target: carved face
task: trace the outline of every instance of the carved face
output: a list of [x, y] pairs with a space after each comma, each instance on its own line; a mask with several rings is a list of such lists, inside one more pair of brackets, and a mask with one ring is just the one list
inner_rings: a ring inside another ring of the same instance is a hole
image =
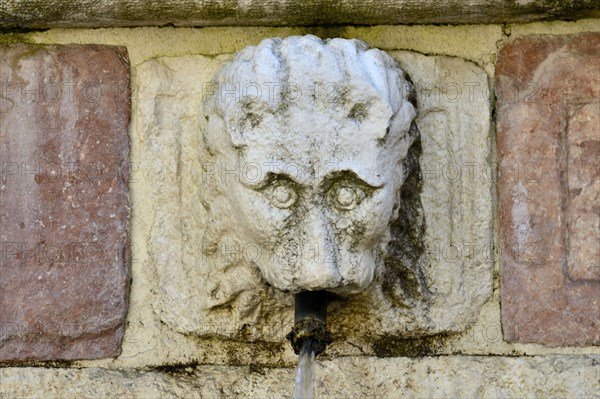
[[[369, 286], [381, 261], [382, 250], [389, 239], [389, 226], [398, 202], [398, 192], [404, 178], [403, 160], [414, 138], [409, 132], [416, 111], [408, 99], [410, 85], [391, 57], [378, 50], [368, 50], [362, 42], [340, 39], [324, 42], [312, 36], [263, 41], [259, 46], [247, 49], [217, 74], [214, 82], [216, 90], [204, 104], [203, 126], [208, 162], [204, 166], [206, 181], [204, 201], [211, 215], [205, 236], [211, 253], [222, 251], [223, 244], [231, 251], [238, 251], [239, 256], [221, 261], [235, 268], [241, 264], [258, 269], [266, 282], [279, 289], [293, 291], [324, 289], [342, 292], [352, 292]], [[287, 78], [274, 85], [282, 71], [286, 71]], [[239, 96], [230, 90], [240, 90]]]

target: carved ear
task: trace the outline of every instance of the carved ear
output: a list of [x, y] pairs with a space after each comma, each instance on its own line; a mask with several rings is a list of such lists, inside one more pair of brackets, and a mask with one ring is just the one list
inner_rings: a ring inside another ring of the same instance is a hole
[[234, 148], [241, 148], [247, 146], [247, 144], [237, 118], [231, 117], [225, 121], [225, 127]]
[[396, 137], [391, 137], [390, 132], [397, 134], [401, 132], [409, 132], [416, 116], [416, 111], [413, 105], [408, 102], [404, 102], [404, 103], [398, 112], [390, 119], [389, 126], [383, 139], [393, 146], [395, 140], [402, 139], [405, 135], [399, 135]]

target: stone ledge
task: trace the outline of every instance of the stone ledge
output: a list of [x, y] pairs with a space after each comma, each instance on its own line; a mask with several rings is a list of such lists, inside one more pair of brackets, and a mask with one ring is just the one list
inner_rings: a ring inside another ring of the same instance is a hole
[[[600, 355], [586, 356], [493, 357], [448, 356], [418, 358], [379, 358], [351, 357], [319, 362], [316, 371], [316, 396], [324, 398], [354, 398], [371, 397], [402, 398], [529, 397], [595, 397], [600, 388], [597, 376], [600, 371]], [[62, 368], [0, 368], [0, 397], [94, 397], [107, 398], [142, 397], [146, 398], [195, 397], [227, 398], [234, 397], [293, 397], [294, 369], [252, 367], [204, 366], [191, 364], [162, 366], [144, 369]]]
[[552, 0], [519, 0], [515, 1], [497, 0], [454, 0], [450, 1], [384, 0], [373, 1], [351, 0], [340, 1], [322, 0], [310, 0], [299, 2], [292, 0], [219, 0], [212, 1], [192, 0], [169, 0], [161, 2], [146, 0], [126, 0], [122, 1], [108, 0], [51, 0], [45, 1], [10, 0], [0, 2], [0, 29], [40, 29], [56, 27], [91, 27], [164, 26], [168, 25], [201, 27], [210, 26], [296, 26], [349, 24], [355, 25], [402, 24], [458, 24], [524, 22], [563, 19], [571, 20], [583, 18], [600, 17], [600, 8], [596, 0], [567, 1], [559, 2]]

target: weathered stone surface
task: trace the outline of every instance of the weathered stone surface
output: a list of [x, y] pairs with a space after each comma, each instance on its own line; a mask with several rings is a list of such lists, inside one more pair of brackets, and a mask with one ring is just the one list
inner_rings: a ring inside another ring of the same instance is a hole
[[[315, 396], [321, 398], [498, 398], [550, 397], [571, 398], [595, 398], [600, 388], [598, 378], [600, 357], [596, 356], [550, 356], [517, 358], [511, 357], [443, 357], [416, 358], [397, 358], [350, 357], [329, 361], [317, 362], [315, 373]], [[259, 398], [292, 397], [294, 384], [294, 369], [253, 367], [252, 372], [246, 367], [207, 366], [183, 366], [142, 369], [119, 369], [85, 368], [81, 369], [9, 368], [0, 370], [0, 397], [51, 397], [60, 398], [83, 397], [118, 398], [188, 398], [192, 397], [213, 398]]]
[[43, 1], [14, 0], [0, 2], [0, 28], [94, 27], [115, 26], [141, 26], [173, 24], [177, 26], [253, 26], [332, 25], [342, 24], [361, 25], [394, 24], [436, 24], [521, 22], [541, 20], [585, 18], [600, 15], [600, 8], [595, 0], [580, 0], [576, 2], [559, 2], [551, 0], [520, 0], [516, 1], [494, 0], [447, 1], [383, 0], [365, 2], [358, 0], [335, 1], [329, 0], [307, 0], [300, 3], [292, 0], [219, 0], [210, 2], [199, 0], [167, 0], [159, 3], [148, 0], [97, 0], [92, 5], [86, 0], [61, 0]]
[[551, 345], [575, 345], [596, 344], [600, 342], [600, 210], [599, 206], [600, 180], [600, 141], [599, 120], [600, 76], [598, 69], [600, 34], [583, 34], [578, 36], [522, 38], [509, 43], [500, 50], [496, 72], [498, 117], [500, 223], [502, 246], [502, 264], [501, 277], [503, 330], [506, 340], [517, 342], [533, 342]]
[[[431, 57], [409, 52], [393, 53], [415, 84], [418, 106], [421, 111], [416, 120], [422, 136], [423, 153], [421, 160], [423, 187], [421, 198], [425, 220], [423, 274], [431, 294], [427, 300], [403, 305], [404, 298], [399, 295], [391, 299], [381, 294], [382, 283], [373, 284], [367, 292], [332, 304], [330, 315], [335, 340], [344, 341], [352, 337], [378, 339], [385, 335], [414, 335], [463, 330], [476, 319], [482, 304], [489, 299], [492, 291], [491, 222], [491, 177], [488, 159], [490, 150], [489, 93], [486, 74], [474, 64], [452, 57]], [[227, 293], [233, 297], [243, 295], [260, 305], [248, 312], [227, 300], [211, 318], [202, 310], [204, 293], [197, 292], [206, 278], [202, 241], [207, 212], [199, 200], [203, 174], [200, 153], [203, 144], [197, 123], [203, 91], [212, 88], [208, 84], [217, 67], [230, 57], [211, 58], [199, 56], [155, 58], [138, 66], [136, 74], [141, 83], [136, 100], [138, 111], [133, 132], [140, 154], [140, 168], [148, 177], [139, 190], [154, 201], [140, 200], [138, 220], [143, 220], [139, 240], [147, 246], [150, 261], [144, 271], [151, 277], [155, 268], [160, 282], [160, 302], [155, 308], [164, 324], [185, 335], [216, 336], [247, 340], [283, 341], [293, 322], [292, 295], [263, 286], [253, 291], [247, 288]], [[253, 256], [252, 247], [226, 247], [219, 254], [234, 257]], [[221, 284], [243, 282], [247, 275], [234, 268], [229, 268]], [[394, 292], [396, 282], [388, 280], [388, 292]]]
[[572, 280], [600, 280], [600, 127], [600, 98], [595, 97], [598, 101], [569, 107], [567, 123], [567, 134], [564, 150], [567, 154], [567, 166], [566, 189], [569, 194], [566, 225], [567, 245], [567, 273]]
[[127, 53], [124, 48], [105, 46], [46, 46], [15, 44], [0, 46], [0, 82], [2, 89], [0, 103], [0, 157], [2, 169], [0, 192], [0, 240], [2, 247], [0, 265], [0, 360], [101, 358], [118, 355], [126, 312], [129, 279], [127, 242], [128, 236], [128, 160], [129, 148], [128, 127], [130, 115], [129, 68]]

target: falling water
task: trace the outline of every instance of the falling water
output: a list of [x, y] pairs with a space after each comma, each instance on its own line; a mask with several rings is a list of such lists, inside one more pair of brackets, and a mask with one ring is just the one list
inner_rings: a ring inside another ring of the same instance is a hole
[[313, 341], [312, 339], [305, 339], [302, 344], [302, 348], [299, 354], [299, 359], [296, 374], [295, 399], [314, 399], [314, 373], [315, 353]]

